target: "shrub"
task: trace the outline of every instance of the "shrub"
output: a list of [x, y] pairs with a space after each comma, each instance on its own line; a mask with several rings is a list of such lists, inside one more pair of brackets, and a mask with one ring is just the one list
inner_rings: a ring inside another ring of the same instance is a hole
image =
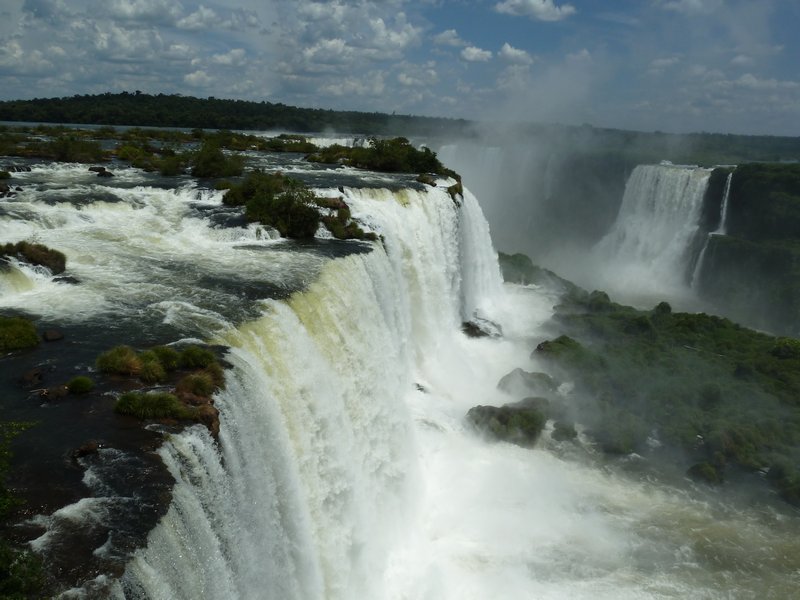
[[68, 390], [71, 394], [84, 394], [90, 392], [94, 387], [94, 383], [92, 379], [86, 376], [76, 376], [69, 381], [66, 385]]
[[150, 349], [149, 352], [156, 356], [158, 361], [166, 371], [172, 371], [178, 368], [180, 361], [180, 353], [174, 349], [167, 346], [157, 346]]
[[100, 355], [96, 361], [96, 366], [98, 370], [104, 373], [134, 376], [138, 375], [142, 368], [142, 362], [135, 352], [130, 346], [118, 346]]
[[257, 221], [273, 227], [279, 231], [282, 236], [294, 238], [312, 238], [319, 227], [320, 216], [318, 210], [313, 206], [314, 198], [313, 193], [300, 183], [289, 179], [285, 189], [275, 196], [260, 195], [254, 197], [247, 202], [245, 216], [250, 221]]
[[151, 393], [127, 392], [118, 399], [114, 409], [117, 413], [132, 416], [141, 419], [157, 419], [170, 418], [182, 420], [194, 418], [196, 411], [184, 405], [172, 394], [161, 392]]
[[205, 397], [209, 397], [214, 393], [216, 386], [211, 374], [207, 372], [200, 372], [187, 375], [176, 385], [176, 390], [180, 393], [190, 393], [197, 396]]
[[11, 176], [9, 172], [5, 171], [0, 171], [0, 180], [9, 179], [10, 179]]
[[35, 327], [30, 321], [21, 317], [0, 317], [0, 352], [4, 352], [36, 346], [39, 342]]
[[204, 368], [216, 362], [215, 355], [209, 349], [193, 345], [183, 348], [180, 354], [179, 362], [181, 367], [190, 369], [197, 368]]
[[241, 175], [244, 164], [243, 158], [237, 155], [230, 156], [226, 156], [218, 144], [211, 140], [206, 140], [194, 156], [192, 160], [192, 169], [191, 174], [196, 177], [208, 178], [219, 177], [228, 177]]
[[141, 362], [141, 367], [138, 376], [143, 382], [151, 384], [161, 382], [166, 379], [166, 371], [154, 355], [152, 359], [146, 359], [140, 358]]

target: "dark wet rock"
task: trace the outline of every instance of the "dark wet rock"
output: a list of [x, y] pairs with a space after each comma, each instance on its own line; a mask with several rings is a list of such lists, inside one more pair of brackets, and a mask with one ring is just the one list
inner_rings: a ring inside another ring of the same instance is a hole
[[99, 173], [106, 172], [106, 168], [102, 166], [92, 166], [87, 169], [91, 172]]
[[546, 418], [544, 414], [535, 408], [523, 406], [521, 402], [516, 404], [508, 404], [500, 407], [490, 406], [477, 406], [470, 409], [467, 414], [467, 420], [479, 431], [491, 439], [508, 442], [525, 447], [531, 447], [535, 445], [546, 423]]
[[80, 280], [73, 276], [62, 276], [54, 278], [55, 283], [56, 282], [76, 285], [80, 284]]
[[474, 317], [471, 321], [463, 322], [462, 325], [462, 332], [469, 337], [477, 338], [480, 337], [488, 337], [497, 338], [502, 336], [502, 328], [497, 324], [489, 320], [478, 317]]
[[83, 457], [90, 455], [97, 454], [101, 446], [99, 442], [95, 441], [89, 441], [75, 449], [72, 453], [72, 458], [76, 460]]
[[13, 165], [9, 167], [6, 169], [10, 172], [29, 172], [31, 171], [31, 167], [22, 165]]
[[538, 372], [528, 372], [518, 367], [506, 375], [499, 381], [497, 387], [501, 390], [509, 394], [516, 396], [534, 394], [546, 394], [553, 393], [557, 390], [558, 384], [552, 377], [544, 373]]
[[40, 398], [47, 401], [53, 401], [62, 399], [68, 396], [69, 391], [66, 385], [62, 385], [46, 388], [40, 391]]
[[115, 175], [113, 173], [107, 170], [103, 170], [103, 171], [97, 173], [97, 176], [100, 177], [107, 178], [112, 177]]
[[44, 375], [44, 370], [38, 366], [23, 373], [19, 380], [21, 384], [25, 387], [33, 387], [39, 385], [43, 381]]
[[415, 389], [423, 393], [428, 393], [428, 390], [422, 385], [418, 383], [415, 383]]
[[49, 342], [59, 341], [65, 338], [63, 332], [57, 329], [48, 329], [43, 332], [42, 337], [44, 341]]
[[23, 191], [23, 188], [21, 186], [17, 186], [16, 188], [15, 186], [15, 191], [19, 192]]

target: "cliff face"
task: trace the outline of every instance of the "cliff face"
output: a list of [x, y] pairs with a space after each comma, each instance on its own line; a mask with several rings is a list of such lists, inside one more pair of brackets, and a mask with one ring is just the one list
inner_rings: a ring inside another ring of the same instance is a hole
[[800, 336], [800, 164], [759, 164], [740, 165], [733, 173], [728, 200], [728, 213], [723, 232], [710, 237], [697, 285], [701, 297], [714, 303], [722, 312], [751, 325], [782, 334]]

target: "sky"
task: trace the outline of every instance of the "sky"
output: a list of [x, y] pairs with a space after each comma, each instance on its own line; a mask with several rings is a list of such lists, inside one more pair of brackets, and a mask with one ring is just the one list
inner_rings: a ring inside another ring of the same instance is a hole
[[451, 117], [491, 121], [502, 120], [576, 124], [667, 132], [717, 132], [800, 136], [800, 0], [263, 0], [0, 0], [0, 100], [130, 91], [266, 101], [306, 107]]

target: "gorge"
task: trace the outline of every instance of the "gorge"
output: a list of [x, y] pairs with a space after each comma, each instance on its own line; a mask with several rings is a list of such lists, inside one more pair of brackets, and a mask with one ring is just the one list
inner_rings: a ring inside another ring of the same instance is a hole
[[[748, 179], [765, 174], [660, 165], [623, 166], [606, 179], [585, 177], [599, 194], [548, 213], [546, 204], [523, 208], [529, 189], [552, 203], [568, 183], [555, 159], [543, 158], [542, 177], [501, 206], [496, 194], [510, 165], [504, 157], [469, 167], [463, 146], [440, 149], [444, 164], [464, 174], [465, 190], [453, 199], [446, 177], [424, 185], [412, 176], [309, 163], [296, 153], [243, 152], [249, 167], [286, 173], [308, 184], [316, 196], [343, 201], [360, 227], [376, 234], [376, 241], [336, 240], [322, 227], [311, 241], [286, 240], [223, 203], [224, 191], [186, 174], [167, 177], [118, 162], [109, 165], [113, 178], [99, 178], [83, 164], [4, 158], [4, 164], [31, 167], [12, 174], [11, 183], [22, 189], [0, 205], [0, 232], [4, 241], [32, 240], [66, 254], [68, 280], [14, 258], [0, 270], [0, 304], [5, 314], [31, 315], [40, 329], [58, 325], [65, 340], [2, 358], [3, 390], [9, 418], [40, 421], [14, 442], [18, 465], [42, 464], [27, 477], [12, 474], [11, 484], [32, 498], [17, 530], [51, 568], [51, 586], [63, 597], [167, 598], [448, 599], [532, 596], [543, 598], [792, 597], [800, 570], [799, 521], [791, 506], [725, 486], [721, 491], [683, 479], [683, 471], [655, 478], [635, 453], [609, 459], [577, 422], [577, 441], [558, 440], [549, 421], [534, 449], [486, 440], [464, 418], [471, 407], [519, 402], [521, 393], [497, 388], [499, 380], [515, 369], [559, 375], [553, 397], [569, 406], [575, 386], [531, 350], [560, 333], [552, 317], [564, 294], [557, 280], [527, 285], [503, 283], [495, 249], [522, 251], [585, 286], [576, 256], [587, 250], [610, 269], [599, 282], [616, 298], [613, 281], [627, 294], [643, 274], [624, 282], [621, 271], [658, 263], [657, 289], [639, 289], [630, 296], [675, 300], [708, 280], [704, 270], [726, 259], [716, 240], [741, 234]], [[102, 387], [92, 397], [43, 402], [13, 379], [29, 367], [40, 366], [51, 384], [75, 374], [94, 374], [96, 354], [120, 342], [139, 347], [200, 341], [225, 349], [226, 387], [214, 397], [221, 421], [218, 440], [201, 425], [142, 424], [110, 413], [116, 390]], [[91, 437], [101, 442], [98, 453], [73, 460], [64, 456]], [[579, 219], [563, 247], [555, 243], [570, 227], [574, 208], [597, 218]], [[494, 335], [468, 337], [461, 327], [472, 320]], [[719, 223], [726, 181], [730, 181], [729, 222]], [[738, 243], [755, 244], [755, 231]], [[704, 265], [691, 282], [701, 252]], [[48, 486], [63, 490], [47, 500]]]

